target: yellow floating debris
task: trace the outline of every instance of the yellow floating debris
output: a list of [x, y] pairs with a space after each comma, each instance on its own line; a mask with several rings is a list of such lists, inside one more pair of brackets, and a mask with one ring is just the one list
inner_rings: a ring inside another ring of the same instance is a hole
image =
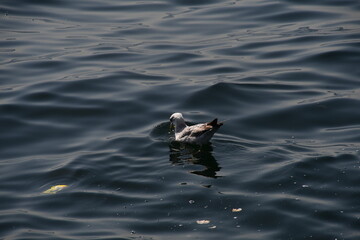
[[197, 220], [197, 222], [196, 220], [197, 224], [208, 224], [211, 222], [208, 220]]
[[47, 190], [42, 193], [46, 194], [54, 194], [62, 190], [67, 187], [69, 186], [67, 185], [55, 185], [57, 186], [53, 186]]
[[240, 208], [234, 209], [236, 208], [232, 209], [232, 212], [238, 212], [242, 211], [242, 208]]

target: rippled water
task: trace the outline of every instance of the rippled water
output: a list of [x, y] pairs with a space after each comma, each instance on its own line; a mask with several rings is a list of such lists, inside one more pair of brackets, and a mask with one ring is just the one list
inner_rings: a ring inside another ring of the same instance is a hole
[[[304, 1], [223, 1], [217, 0], [125, 1], [77, 1], [3, 0], [0, 4], [0, 64], [0, 239], [220, 239], [360, 239], [360, 233], [360, 26], [360, 2], [353, 0]], [[168, 117], [174, 112], [182, 112], [189, 123], [208, 121], [216, 117], [226, 122], [209, 144], [203, 147], [179, 145], [170, 141]], [[69, 185], [55, 194], [42, 193], [55, 185]]]

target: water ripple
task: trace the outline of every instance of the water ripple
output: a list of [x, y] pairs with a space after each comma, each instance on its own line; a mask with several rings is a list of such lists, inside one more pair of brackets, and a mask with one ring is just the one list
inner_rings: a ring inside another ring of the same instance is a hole
[[[359, 3], [353, 0], [309, 1], [202, 1], [177, 0], [167, 1], [56, 1], [20, 0], [14, 5], [13, 1], [5, 0], [0, 3], [0, 53], [0, 182], [0, 238], [9, 239], [185, 239], [190, 238], [209, 239], [298, 239], [359, 239], [359, 200], [360, 135], [359, 52], [360, 24], [358, 16]], [[188, 123], [193, 124], [217, 118], [225, 124], [207, 146], [199, 147], [174, 143], [168, 119], [173, 112], [183, 112]], [[54, 194], [42, 193], [56, 185], [69, 186]]]

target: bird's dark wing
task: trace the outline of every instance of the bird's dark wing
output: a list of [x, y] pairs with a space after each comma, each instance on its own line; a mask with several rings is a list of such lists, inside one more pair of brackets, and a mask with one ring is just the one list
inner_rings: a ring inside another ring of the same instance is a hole
[[207, 132], [211, 131], [213, 128], [214, 127], [208, 124], [200, 124], [192, 126], [191, 130], [189, 135], [193, 137], [198, 137], [202, 135]]

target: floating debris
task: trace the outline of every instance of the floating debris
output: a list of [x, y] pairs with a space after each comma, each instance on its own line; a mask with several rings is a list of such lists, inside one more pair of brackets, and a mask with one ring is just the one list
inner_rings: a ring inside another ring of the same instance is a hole
[[232, 212], [238, 212], [242, 211], [242, 208], [240, 208], [234, 209], [236, 208], [232, 209]]
[[47, 190], [42, 193], [46, 194], [55, 194], [60, 191], [69, 186], [67, 185], [55, 185], [57, 186], [53, 186]]
[[193, 200], [189, 200], [190, 205], [191, 204], [194, 204], [196, 202]]
[[210, 222], [210, 220], [197, 220], [196, 223], [199, 224], [203, 225], [204, 224], [209, 224]]
[[214, 226], [209, 227], [209, 229], [216, 229], [216, 228], [215, 224]]

